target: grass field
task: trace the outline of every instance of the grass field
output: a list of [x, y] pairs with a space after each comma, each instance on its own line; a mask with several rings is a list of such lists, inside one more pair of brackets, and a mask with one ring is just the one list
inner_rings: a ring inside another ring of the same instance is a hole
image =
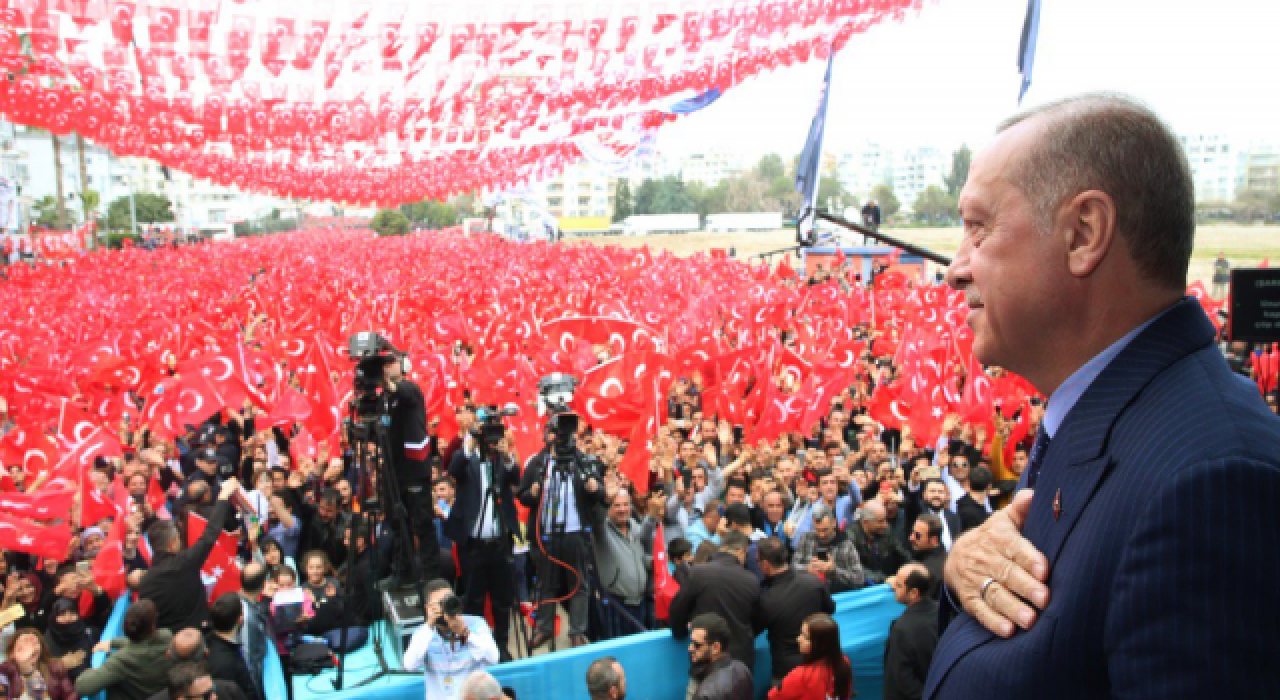
[[[1198, 227], [1191, 268], [1191, 278], [1209, 283], [1213, 259], [1222, 251], [1234, 267], [1253, 267], [1266, 258], [1273, 258], [1272, 265], [1280, 265], [1280, 226], [1249, 226], [1215, 224]], [[577, 242], [632, 247], [647, 245], [654, 249], [670, 251], [675, 254], [685, 256], [715, 248], [735, 247], [739, 258], [794, 245], [794, 230], [769, 232], [722, 234], [701, 233], [641, 236], [634, 237], [604, 236], [576, 239]], [[961, 236], [960, 228], [886, 229], [887, 234], [947, 255], [954, 254]], [[853, 240], [862, 241], [860, 235]]]

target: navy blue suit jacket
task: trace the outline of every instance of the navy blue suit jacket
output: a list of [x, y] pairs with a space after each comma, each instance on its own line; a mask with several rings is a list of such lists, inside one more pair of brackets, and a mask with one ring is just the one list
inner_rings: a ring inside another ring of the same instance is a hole
[[1023, 534], [1049, 559], [1050, 603], [1030, 630], [1001, 641], [964, 612], [948, 627], [933, 658], [924, 698], [990, 700], [994, 698], [1230, 698], [1274, 697], [1280, 690], [1280, 599], [1275, 588], [1280, 578], [1280, 419], [1268, 412], [1255, 386], [1232, 372], [1214, 342], [1215, 332], [1197, 302], [1186, 298], [1142, 332], [1106, 367], [1068, 414], [1048, 450]]

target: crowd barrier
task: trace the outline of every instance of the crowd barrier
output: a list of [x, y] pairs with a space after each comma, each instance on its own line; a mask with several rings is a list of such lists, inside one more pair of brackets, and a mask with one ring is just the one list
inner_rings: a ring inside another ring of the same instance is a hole
[[[594, 660], [606, 655], [616, 657], [624, 668], [628, 681], [627, 697], [639, 700], [682, 700], [688, 679], [689, 662], [686, 642], [673, 639], [669, 630], [658, 630], [499, 665], [489, 670], [502, 684], [515, 690], [519, 700], [541, 700], [585, 698], [585, 669]], [[835, 596], [842, 645], [854, 668], [857, 697], [877, 698], [882, 696], [884, 647], [890, 623], [901, 614], [903, 607], [894, 600], [890, 587], [883, 585]], [[379, 669], [371, 644], [347, 657], [344, 691], [333, 691], [333, 672], [294, 679], [294, 700], [421, 700], [424, 696], [424, 683], [419, 675], [397, 675], [384, 677], [362, 686], [354, 687]], [[764, 634], [756, 640], [755, 674], [758, 697], [764, 697], [770, 676], [769, 648]], [[388, 664], [397, 669], [401, 660], [386, 658]], [[271, 670], [267, 676], [269, 683], [277, 679], [283, 687], [283, 678], [273, 679]]]
[[[269, 700], [284, 700], [287, 696], [287, 689], [280, 660], [273, 643], [269, 642], [268, 654], [264, 669], [264, 683], [265, 697]], [[100, 639], [108, 640], [123, 636], [123, 628], [124, 616], [131, 603], [130, 597], [126, 595], [117, 600]], [[91, 667], [97, 668], [104, 664], [108, 655], [104, 652], [93, 652], [91, 659]], [[106, 690], [94, 695], [92, 700], [106, 700]]]

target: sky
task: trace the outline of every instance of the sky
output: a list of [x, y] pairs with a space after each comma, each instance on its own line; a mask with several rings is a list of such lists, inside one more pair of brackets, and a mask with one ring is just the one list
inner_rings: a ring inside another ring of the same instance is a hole
[[[1044, 0], [1033, 81], [1023, 108], [1088, 91], [1123, 92], [1148, 103], [1179, 133], [1220, 133], [1245, 142], [1280, 143], [1280, 50], [1280, 3], [1273, 0], [1217, 0], [1211, 3], [1182, 0]], [[837, 154], [867, 140], [898, 146], [935, 146], [950, 150], [965, 142], [976, 148], [989, 139], [998, 123], [1018, 110], [1018, 49], [1027, 0], [926, 0], [923, 9], [899, 23], [882, 25], [852, 39], [835, 59], [824, 151]], [[825, 62], [813, 62], [764, 74], [734, 88], [710, 107], [665, 126], [658, 135], [658, 151], [670, 155], [716, 150], [738, 153], [749, 162], [770, 151], [792, 156], [800, 151], [817, 103]]]

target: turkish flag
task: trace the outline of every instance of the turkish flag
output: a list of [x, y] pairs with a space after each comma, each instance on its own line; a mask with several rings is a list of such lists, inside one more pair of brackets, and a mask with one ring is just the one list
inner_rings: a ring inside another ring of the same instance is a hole
[[908, 421], [918, 445], [927, 446], [935, 444], [940, 436], [942, 424], [945, 420], [950, 408], [946, 399], [945, 393], [940, 386], [934, 385], [930, 391], [921, 394], [912, 402], [912, 408]]
[[237, 347], [229, 351], [208, 353], [184, 362], [178, 366], [178, 371], [181, 375], [202, 374], [218, 392], [229, 406], [239, 409], [247, 399], [264, 411], [269, 403], [249, 377], [243, 353], [237, 341]]
[[312, 413], [311, 403], [306, 396], [291, 388], [287, 388], [281, 394], [266, 419], [266, 425], [270, 427], [282, 427], [306, 420]]
[[636, 487], [638, 493], [644, 494], [649, 492], [651, 474], [650, 466], [651, 450], [649, 441], [648, 420], [637, 420], [634, 424], [626, 451], [618, 465], [618, 471], [626, 476]]
[[126, 573], [123, 558], [123, 544], [128, 525], [124, 518], [117, 518], [111, 528], [102, 548], [92, 563], [92, 572], [95, 582], [114, 600], [124, 593], [126, 586]]
[[42, 432], [20, 423], [0, 440], [0, 458], [5, 466], [21, 465], [29, 477], [45, 472], [58, 462], [60, 454], [56, 441]]
[[4, 514], [0, 514], [0, 550], [25, 552], [39, 557], [61, 561], [66, 559], [71, 538], [70, 526], [66, 522], [57, 525], [45, 526], [21, 520]]
[[164, 437], [171, 438], [183, 434], [185, 425], [198, 425], [214, 413], [224, 408], [226, 402], [209, 380], [200, 373], [161, 383], [150, 398], [145, 414], [145, 418], [152, 431]]
[[967, 363], [967, 375], [963, 392], [957, 411], [963, 420], [974, 424], [991, 422], [993, 409], [992, 382], [977, 359], [971, 355]]
[[65, 448], [80, 444], [85, 440], [99, 427], [99, 423], [83, 411], [70, 400], [63, 398], [59, 409], [58, 424], [56, 434], [61, 445]]
[[[238, 546], [237, 538], [230, 533], [220, 533], [201, 570], [202, 578], [206, 587], [212, 587], [209, 593], [209, 601], [212, 602], [225, 593], [234, 593], [240, 590], [239, 574], [240, 570], [235, 554]], [[188, 547], [202, 536], [208, 522], [198, 514], [188, 513], [187, 533]]]
[[668, 570], [668, 560], [664, 536], [663, 526], [659, 524], [655, 529], [652, 549], [653, 553], [653, 576], [654, 582], [655, 616], [658, 620], [667, 620], [669, 616], [669, 608], [680, 587]]
[[61, 490], [73, 491], [86, 481], [86, 472], [92, 467], [96, 457], [122, 456], [123, 452], [119, 440], [99, 427], [95, 427], [90, 434], [70, 451], [64, 454], [52, 471], [49, 479], [41, 489], [50, 491]]
[[907, 422], [909, 415], [909, 407], [899, 397], [899, 385], [881, 385], [875, 391], [867, 406], [870, 417], [875, 420], [887, 429], [900, 430]]
[[70, 511], [74, 502], [74, 491], [68, 490], [47, 491], [42, 489], [31, 493], [0, 493], [0, 513], [10, 514], [17, 517], [44, 520], [51, 520], [65, 517]]

